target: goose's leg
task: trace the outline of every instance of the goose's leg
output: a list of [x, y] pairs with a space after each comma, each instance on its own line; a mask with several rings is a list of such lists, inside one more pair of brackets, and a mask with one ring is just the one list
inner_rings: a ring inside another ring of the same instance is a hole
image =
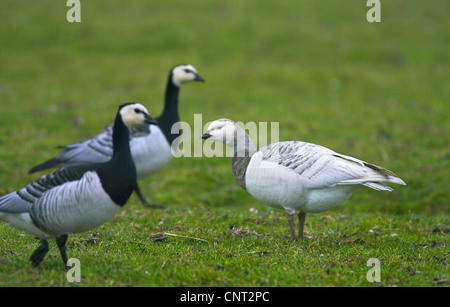
[[147, 201], [143, 195], [138, 184], [137, 183], [135, 188], [136, 189], [134, 189], [142, 204], [151, 208], [158, 208], [163, 209], [166, 208], [162, 205], [156, 204], [152, 204]]
[[142, 204], [148, 205], [148, 203], [144, 196], [143, 195], [138, 184], [136, 184], [135, 191], [140, 200]]
[[295, 226], [294, 222], [295, 210], [290, 209], [286, 209], [286, 211], [288, 222], [290, 229], [291, 237], [293, 241], [296, 241], [297, 239], [295, 233]]
[[303, 239], [304, 227], [305, 222], [306, 214], [305, 212], [300, 212], [298, 215], [299, 224], [299, 228], [298, 232], [297, 239]]
[[34, 268], [38, 266], [42, 261], [45, 257], [47, 253], [49, 250], [49, 246], [47, 241], [43, 239], [41, 241], [41, 245], [36, 249], [30, 257], [30, 261], [32, 262], [32, 265]]
[[63, 235], [56, 237], [56, 243], [60, 252], [60, 254], [65, 265], [67, 269], [67, 266], [68, 258], [66, 252], [67, 248], [66, 243], [68, 239], [68, 235]]

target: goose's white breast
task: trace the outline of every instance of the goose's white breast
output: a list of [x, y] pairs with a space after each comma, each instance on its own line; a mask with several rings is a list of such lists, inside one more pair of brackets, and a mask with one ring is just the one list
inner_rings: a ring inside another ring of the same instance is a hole
[[257, 151], [253, 156], [248, 166], [246, 174], [246, 188], [249, 193], [258, 200], [268, 205], [275, 207], [289, 208], [294, 209], [300, 207], [306, 203], [308, 191], [305, 180], [300, 176], [275, 163], [262, 160], [262, 153]]
[[159, 170], [167, 164], [172, 159], [172, 152], [171, 147], [160, 128], [151, 124], [150, 129], [151, 133], [145, 136], [132, 138], [130, 144], [132, 156], [136, 167], [138, 179], [145, 177]]

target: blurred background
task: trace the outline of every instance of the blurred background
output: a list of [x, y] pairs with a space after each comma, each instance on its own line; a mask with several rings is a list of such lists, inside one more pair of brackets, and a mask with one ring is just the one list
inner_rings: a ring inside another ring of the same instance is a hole
[[[412, 213], [429, 215], [450, 213], [449, 199], [450, 139], [449, 74], [450, 2], [435, 0], [381, 0], [381, 23], [369, 23], [365, 17], [369, 8], [363, 0], [336, 0], [332, 1], [298, 0], [277, 1], [269, 0], [188, 1], [182, 0], [155, 1], [81, 0], [81, 23], [68, 23], [66, 1], [42, 0], [38, 1], [2, 0], [0, 4], [0, 195], [15, 190], [37, 176], [25, 175], [30, 167], [56, 155], [59, 151], [55, 146], [68, 144], [94, 135], [111, 122], [119, 104], [131, 101], [143, 102], [156, 117], [162, 110], [165, 85], [170, 68], [179, 63], [191, 63], [207, 82], [184, 85], [180, 95], [180, 118], [193, 125], [194, 114], [202, 114], [205, 122], [225, 117], [244, 122], [280, 122], [280, 140], [300, 140], [315, 143], [387, 168], [398, 174], [408, 185], [389, 194], [370, 191], [355, 194], [348, 204], [337, 209], [345, 213], [363, 209], [369, 212]], [[154, 176], [141, 181], [143, 190], [152, 192], [152, 200], [181, 208], [187, 204], [212, 208], [216, 206], [256, 206], [256, 202], [233, 181], [229, 159], [180, 158]]]

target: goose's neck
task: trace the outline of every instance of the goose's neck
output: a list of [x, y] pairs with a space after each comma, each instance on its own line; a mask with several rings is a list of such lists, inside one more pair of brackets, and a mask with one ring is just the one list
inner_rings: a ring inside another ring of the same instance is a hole
[[256, 152], [257, 150], [249, 135], [243, 130], [240, 126], [236, 125], [236, 132], [234, 135], [234, 142], [232, 145], [233, 152], [232, 163], [232, 169], [234, 177], [240, 186], [246, 191], [246, 182], [245, 178], [248, 166], [252, 157]]
[[233, 158], [253, 157], [254, 152], [255, 154], [257, 150], [253, 142], [248, 134], [240, 126], [236, 125], [236, 130], [234, 136], [234, 140], [232, 145], [233, 153]]
[[136, 168], [131, 155], [129, 141], [129, 129], [124, 123], [119, 113], [118, 113], [115, 120], [113, 128], [113, 154], [111, 159], [105, 163], [101, 163], [97, 165], [97, 172], [104, 190], [117, 205], [124, 206], [136, 186]]
[[165, 103], [164, 108], [162, 114], [158, 118], [158, 125], [161, 129], [170, 144], [180, 135], [179, 133], [171, 134], [172, 125], [180, 121], [178, 110], [178, 99], [180, 88], [174, 84], [171, 79], [173, 75], [170, 75], [167, 83], [165, 95]]
[[113, 134], [112, 138], [113, 146], [113, 152], [112, 159], [124, 159], [123, 161], [131, 160], [131, 155], [129, 141], [129, 129], [124, 123], [120, 115], [121, 114], [117, 114], [114, 124], [113, 129]]

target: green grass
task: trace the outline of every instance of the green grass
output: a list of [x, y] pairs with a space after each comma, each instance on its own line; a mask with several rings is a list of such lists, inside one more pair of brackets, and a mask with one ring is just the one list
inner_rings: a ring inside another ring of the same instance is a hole
[[[448, 171], [450, 167], [449, 47], [450, 25], [448, 19], [449, 3], [444, 1], [382, 1], [382, 23], [367, 23], [365, 1], [267, 1], [128, 1], [82, 1], [82, 23], [67, 23], [65, 2], [46, 0], [31, 4], [24, 0], [2, 0], [0, 4], [0, 195], [16, 190], [40, 175], [26, 175], [30, 167], [57, 154], [55, 147], [92, 136], [112, 121], [117, 105], [130, 101], [142, 101], [155, 116], [162, 110], [166, 76], [170, 67], [183, 62], [193, 64], [207, 81], [203, 84], [189, 84], [183, 87], [180, 98], [180, 118], [193, 126], [193, 114], [203, 114], [203, 123], [225, 116], [237, 121], [280, 122], [280, 140], [303, 140], [323, 145], [332, 149], [385, 167], [397, 173], [408, 185], [388, 194], [362, 188], [345, 204], [325, 213], [307, 216], [307, 241], [292, 243], [286, 237], [289, 232], [284, 213], [264, 206], [238, 187], [231, 173], [230, 161], [226, 158], [180, 158], [158, 173], [141, 181], [142, 190], [153, 201], [168, 206], [166, 211], [143, 208], [134, 194], [122, 212], [110, 222], [91, 232], [70, 236], [68, 255], [81, 260], [82, 283], [68, 284], [55, 244], [37, 270], [31, 268], [28, 258], [38, 244], [35, 238], [0, 223], [0, 286], [282, 286], [449, 286], [449, 267], [450, 193]], [[369, 283], [366, 278], [368, 258], [378, 258], [381, 262], [381, 283]], [[176, 234], [159, 241], [151, 240], [159, 233]]]

